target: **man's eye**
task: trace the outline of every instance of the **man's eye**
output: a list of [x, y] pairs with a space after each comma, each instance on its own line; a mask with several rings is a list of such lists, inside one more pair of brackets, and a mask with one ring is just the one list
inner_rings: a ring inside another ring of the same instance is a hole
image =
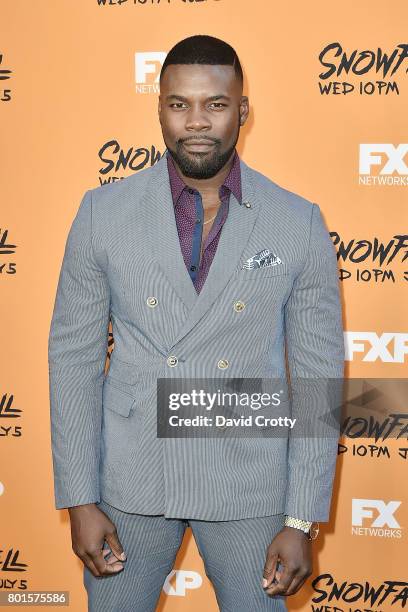
[[[177, 103], [171, 103], [170, 106], [172, 108], [178, 108], [178, 109], [182, 108], [186, 106], [185, 103], [179, 102]], [[227, 105], [222, 103], [216, 102], [214, 102], [210, 104], [210, 106], [218, 108], [221, 108], [226, 106]]]

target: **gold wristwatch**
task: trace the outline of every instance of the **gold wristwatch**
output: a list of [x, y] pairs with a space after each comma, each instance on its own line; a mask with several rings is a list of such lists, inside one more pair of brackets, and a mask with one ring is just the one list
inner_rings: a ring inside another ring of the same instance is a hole
[[313, 522], [295, 518], [289, 516], [285, 516], [284, 526], [287, 526], [296, 528], [302, 530], [306, 535], [307, 533], [309, 540], [316, 539], [319, 532], [319, 523], [316, 523], [317, 527], [312, 529]]

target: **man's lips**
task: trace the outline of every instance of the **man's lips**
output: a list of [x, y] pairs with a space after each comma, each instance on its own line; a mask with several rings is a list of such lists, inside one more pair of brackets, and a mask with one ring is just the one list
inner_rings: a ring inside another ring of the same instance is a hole
[[215, 146], [215, 143], [207, 140], [196, 140], [194, 141], [184, 142], [183, 145], [185, 148], [190, 149], [194, 151], [205, 151]]

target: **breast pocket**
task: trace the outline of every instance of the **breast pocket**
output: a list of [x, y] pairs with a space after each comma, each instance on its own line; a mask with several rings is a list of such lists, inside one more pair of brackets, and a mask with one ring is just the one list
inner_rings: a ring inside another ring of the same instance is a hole
[[290, 274], [290, 267], [286, 264], [276, 264], [278, 265], [264, 266], [264, 267], [248, 269], [244, 268], [239, 269], [235, 275], [235, 279], [241, 281], [258, 281], [266, 278], [286, 275]]

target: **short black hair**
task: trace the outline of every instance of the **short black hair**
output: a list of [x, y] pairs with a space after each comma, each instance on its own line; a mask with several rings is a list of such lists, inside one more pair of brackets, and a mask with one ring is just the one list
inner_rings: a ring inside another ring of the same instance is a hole
[[229, 65], [233, 66], [237, 77], [243, 85], [243, 73], [240, 61], [236, 52], [232, 46], [220, 39], [207, 35], [194, 35], [180, 41], [168, 52], [160, 72], [160, 83], [165, 70], [169, 65], [180, 64], [188, 65], [192, 64], [215, 65]]

